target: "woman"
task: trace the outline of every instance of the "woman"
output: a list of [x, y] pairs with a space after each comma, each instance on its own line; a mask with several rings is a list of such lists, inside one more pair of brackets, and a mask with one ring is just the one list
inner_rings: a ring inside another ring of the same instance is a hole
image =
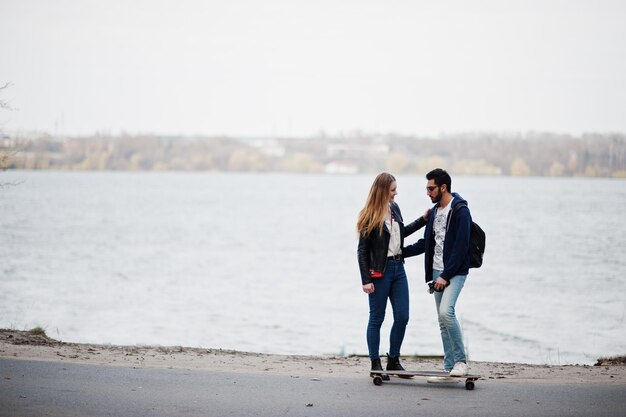
[[397, 186], [395, 178], [390, 173], [382, 173], [377, 176], [372, 185], [364, 208], [360, 211], [357, 223], [357, 229], [359, 236], [358, 259], [363, 291], [369, 296], [369, 320], [367, 328], [367, 342], [372, 371], [383, 371], [379, 355], [380, 329], [384, 319], [388, 298], [392, 305], [394, 321], [390, 335], [390, 345], [386, 370], [404, 370], [399, 360], [401, 347], [409, 317], [409, 293], [402, 252], [404, 237], [408, 236], [426, 224], [424, 217], [428, 217], [428, 213], [405, 227], [400, 210], [394, 199], [397, 194]]

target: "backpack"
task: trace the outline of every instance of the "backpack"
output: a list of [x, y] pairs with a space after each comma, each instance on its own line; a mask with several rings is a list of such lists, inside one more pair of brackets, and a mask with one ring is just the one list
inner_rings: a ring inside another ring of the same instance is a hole
[[[472, 221], [470, 228], [469, 255], [469, 268], [480, 268], [483, 262], [483, 257], [485, 249], [486, 243], [486, 234], [478, 224]], [[463, 203], [457, 204], [454, 208], [455, 211], [458, 207], [463, 206], [467, 207], [467, 205]]]

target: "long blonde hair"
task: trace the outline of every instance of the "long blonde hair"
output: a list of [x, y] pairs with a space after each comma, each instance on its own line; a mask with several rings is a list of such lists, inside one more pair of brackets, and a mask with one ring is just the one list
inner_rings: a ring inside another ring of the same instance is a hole
[[383, 172], [376, 177], [372, 185], [364, 208], [360, 211], [356, 228], [360, 236], [365, 236], [377, 229], [382, 234], [385, 218], [389, 209], [389, 196], [392, 183], [396, 181], [393, 175]]

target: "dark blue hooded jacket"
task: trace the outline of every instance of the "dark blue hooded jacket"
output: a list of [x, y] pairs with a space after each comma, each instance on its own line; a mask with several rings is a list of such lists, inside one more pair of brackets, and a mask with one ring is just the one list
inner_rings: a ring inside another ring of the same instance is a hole
[[[443, 253], [444, 269], [440, 276], [447, 281], [457, 275], [467, 275], [469, 270], [469, 249], [470, 229], [472, 221], [471, 215], [466, 201], [458, 193], [452, 193], [454, 198], [451, 209], [448, 216], [448, 226], [444, 242], [444, 249]], [[428, 219], [423, 238], [411, 245], [407, 246], [403, 249], [403, 257], [409, 257], [419, 255], [424, 253], [425, 269], [425, 282], [433, 281], [433, 261], [435, 244], [433, 227], [436, 210], [439, 206], [439, 202], [434, 206]]]

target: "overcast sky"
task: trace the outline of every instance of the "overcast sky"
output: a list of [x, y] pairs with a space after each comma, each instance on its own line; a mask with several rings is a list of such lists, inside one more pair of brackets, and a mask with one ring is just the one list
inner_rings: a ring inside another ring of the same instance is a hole
[[1, 94], [17, 111], [0, 113], [0, 128], [6, 131], [40, 130], [71, 135], [107, 132], [265, 136], [310, 136], [322, 131], [332, 134], [356, 131], [426, 135], [464, 131], [524, 132], [532, 130], [572, 133], [626, 131], [626, 0], [427, 0], [175, 0], [0, 0], [0, 84], [13, 84]]

